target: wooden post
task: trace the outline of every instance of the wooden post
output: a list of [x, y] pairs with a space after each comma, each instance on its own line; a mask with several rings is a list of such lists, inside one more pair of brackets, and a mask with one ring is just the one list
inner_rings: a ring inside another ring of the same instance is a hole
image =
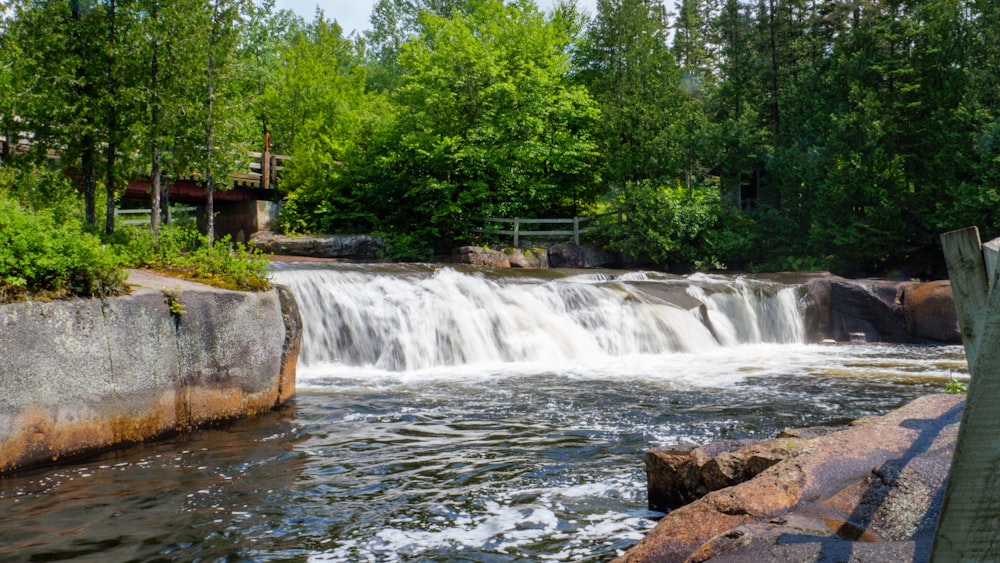
[[264, 150], [261, 159], [261, 178], [260, 185], [261, 189], [266, 190], [270, 189], [270, 179], [271, 159], [269, 149], [269, 140], [270, 132], [265, 132], [265, 141]]
[[514, 225], [513, 229], [514, 247], [519, 249], [519, 218], [514, 216]]
[[[1000, 561], [1000, 542], [996, 542], [1000, 521], [1000, 474], [996, 470], [1000, 463], [1000, 417], [996, 408], [1000, 401], [1000, 291], [991, 291], [989, 280], [995, 278], [996, 270], [987, 272], [986, 263], [996, 268], [996, 255], [985, 260], [977, 229], [971, 228], [942, 235], [942, 241], [967, 353], [971, 380], [931, 553], [931, 561], [942, 563], [957, 561]], [[987, 255], [994, 251], [987, 249]]]
[[982, 330], [983, 315], [989, 292], [989, 284], [987, 279], [983, 252], [978, 229], [974, 227], [946, 233], [941, 236], [943, 250], [947, 265], [970, 372], [972, 375], [975, 357]]
[[580, 234], [579, 221], [579, 217], [575, 216], [573, 218], [574, 244], [579, 247], [580, 241]]

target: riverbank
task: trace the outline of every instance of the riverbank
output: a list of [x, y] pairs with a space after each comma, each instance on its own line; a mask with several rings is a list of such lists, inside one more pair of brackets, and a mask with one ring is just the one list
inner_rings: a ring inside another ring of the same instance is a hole
[[741, 561], [928, 561], [965, 398], [952, 395], [930, 395], [916, 400], [884, 416], [862, 419], [846, 428], [832, 431], [824, 428], [786, 431], [773, 440], [716, 443], [700, 447], [654, 449], [646, 454], [649, 501], [661, 509], [672, 509], [647, 536], [615, 562], [619, 563], [705, 561], [718, 562]]
[[0, 307], [0, 473], [156, 438], [226, 419], [254, 415], [286, 402], [295, 392], [295, 372], [301, 338], [301, 322], [294, 298], [282, 287], [263, 292], [232, 291], [140, 270], [129, 270], [130, 295], [112, 298], [12, 303]]

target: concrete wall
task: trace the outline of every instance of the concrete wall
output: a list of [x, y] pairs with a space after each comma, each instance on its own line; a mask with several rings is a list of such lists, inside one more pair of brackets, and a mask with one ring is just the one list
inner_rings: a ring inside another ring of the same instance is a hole
[[[80, 299], [48, 303], [30, 302], [0, 305], [0, 473], [123, 444], [141, 442], [219, 420], [256, 414], [275, 407], [294, 395], [295, 369], [302, 326], [294, 299], [281, 288], [259, 293], [236, 292], [135, 272], [141, 283], [129, 296], [105, 299]], [[170, 302], [179, 304], [172, 313]]]
[[[220, 237], [228, 234], [237, 242], [247, 242], [252, 234], [261, 231], [267, 231], [272, 230], [279, 213], [279, 205], [275, 202], [263, 200], [250, 200], [237, 202], [217, 201], [214, 206], [216, 212], [215, 225], [216, 235]], [[207, 224], [204, 212], [204, 207], [200, 207], [198, 218], [198, 227], [202, 232], [206, 232]]]

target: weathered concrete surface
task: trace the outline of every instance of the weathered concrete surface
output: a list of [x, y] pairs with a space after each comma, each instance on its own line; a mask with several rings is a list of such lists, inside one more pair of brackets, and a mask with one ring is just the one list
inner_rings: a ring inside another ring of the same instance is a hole
[[385, 251], [385, 244], [382, 239], [369, 235], [325, 235], [291, 236], [283, 235], [269, 231], [262, 231], [251, 234], [250, 242], [257, 248], [266, 253], [321, 258], [338, 258], [370, 260], [380, 258]]
[[[787, 452], [786, 457], [745, 482], [709, 492], [699, 499], [668, 513], [644, 539], [616, 561], [622, 562], [779, 561], [925, 561], [928, 557], [965, 398], [951, 395], [931, 395], [915, 401], [887, 415], [860, 421], [845, 429], [825, 434], [791, 433], [760, 445], [768, 453]], [[717, 457], [748, 449], [743, 446], [723, 449]]]
[[80, 299], [50, 303], [30, 302], [0, 305], [0, 473], [117, 445], [142, 441], [215, 421], [256, 414], [280, 404], [294, 394], [294, 375], [302, 323], [290, 295], [279, 289], [257, 293], [230, 291], [133, 270], [129, 281], [136, 286], [132, 295], [106, 299]]

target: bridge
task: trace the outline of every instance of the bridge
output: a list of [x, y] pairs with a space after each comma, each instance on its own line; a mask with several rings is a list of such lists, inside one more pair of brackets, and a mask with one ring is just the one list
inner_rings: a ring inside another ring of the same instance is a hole
[[[277, 215], [278, 205], [281, 196], [277, 189], [282, 171], [290, 156], [263, 152], [248, 151], [247, 158], [240, 162], [240, 168], [228, 175], [228, 183], [213, 190], [213, 203], [216, 214], [216, 233], [220, 236], [228, 234], [238, 241], [243, 241], [256, 231], [270, 229]], [[206, 194], [202, 174], [191, 174], [163, 184], [170, 187], [166, 198], [169, 203], [196, 206], [199, 228], [205, 231], [204, 207], [206, 203]], [[150, 178], [137, 178], [129, 181], [121, 200], [125, 207], [149, 207], [152, 183]], [[24, 155], [33, 147], [28, 138], [19, 138], [16, 143], [9, 143], [6, 137], [0, 135], [0, 159], [5, 155]], [[60, 152], [49, 149], [48, 158], [59, 161]]]
[[[279, 199], [278, 185], [281, 171], [290, 156], [256, 152], [247, 152], [248, 159], [243, 163], [245, 171], [233, 172], [228, 175], [229, 185], [214, 190], [213, 197], [214, 202], [275, 201]], [[175, 180], [170, 183], [169, 199], [170, 203], [180, 203], [197, 205], [204, 204], [206, 196], [201, 175], [190, 175]], [[142, 178], [129, 181], [124, 195], [124, 199], [149, 200], [151, 189], [151, 179]]]

